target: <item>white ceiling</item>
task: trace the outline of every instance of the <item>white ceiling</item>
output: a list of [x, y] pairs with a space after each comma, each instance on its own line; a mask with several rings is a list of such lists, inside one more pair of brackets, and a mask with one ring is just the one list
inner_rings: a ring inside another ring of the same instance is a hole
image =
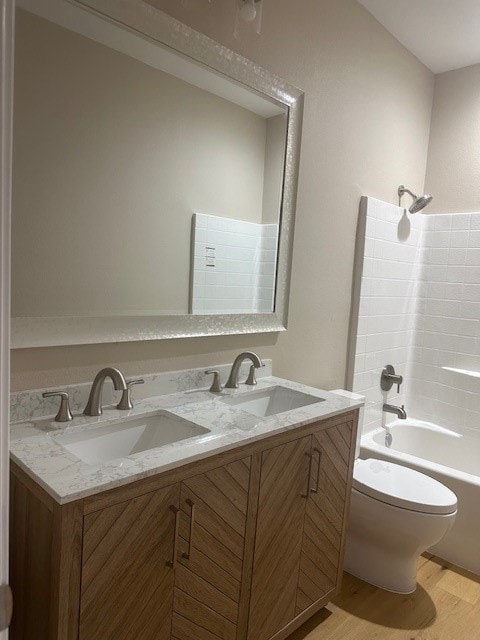
[[480, 63], [480, 0], [357, 0], [408, 49], [436, 74], [446, 71]]

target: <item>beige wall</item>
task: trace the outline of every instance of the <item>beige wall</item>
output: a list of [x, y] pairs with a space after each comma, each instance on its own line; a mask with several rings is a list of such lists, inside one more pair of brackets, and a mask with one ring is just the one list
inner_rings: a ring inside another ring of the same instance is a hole
[[254, 222], [262, 221], [267, 119], [125, 55], [20, 9], [16, 18], [15, 113], [13, 162], [12, 311], [13, 316], [84, 316], [188, 313], [192, 214], [197, 211]]
[[[353, 259], [359, 200], [362, 193], [394, 203], [398, 185], [402, 182], [421, 192], [424, 182], [433, 91], [433, 74], [408, 52], [365, 10], [354, 0], [264, 0], [262, 36], [251, 44], [233, 39], [233, 2], [220, 2], [198, 17], [197, 27], [212, 37], [290, 81], [306, 92], [290, 308], [289, 331], [279, 335], [242, 336], [18, 351], [12, 357], [12, 384], [15, 389], [53, 385], [92, 379], [100, 367], [108, 363], [120, 366], [129, 374], [229, 362], [240, 349], [252, 348], [265, 357], [274, 357], [274, 373], [325, 388], [343, 386], [344, 382]], [[184, 13], [178, 0], [158, 0], [159, 5], [186, 21], [195, 14]]]
[[429, 209], [430, 213], [480, 212], [480, 64], [436, 75], [426, 182], [426, 189], [435, 197]]
[[267, 118], [267, 128], [265, 154], [263, 205], [262, 222], [265, 224], [278, 224], [279, 220], [278, 212], [280, 211], [282, 190], [284, 173], [285, 150], [286, 116], [282, 115]]

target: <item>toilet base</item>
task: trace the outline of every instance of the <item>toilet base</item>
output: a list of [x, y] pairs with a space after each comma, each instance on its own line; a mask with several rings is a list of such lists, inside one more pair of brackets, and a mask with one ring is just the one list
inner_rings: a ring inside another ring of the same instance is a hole
[[347, 539], [344, 570], [352, 575], [377, 587], [397, 594], [410, 594], [416, 591], [417, 586], [416, 575], [417, 561], [420, 554], [414, 558], [402, 556], [395, 558], [390, 554], [386, 555], [382, 550], [369, 547], [365, 544], [358, 545]]
[[344, 569], [353, 575], [375, 586], [395, 593], [404, 594], [414, 593], [417, 585], [416, 578], [417, 563], [421, 554], [440, 540], [450, 528], [455, 520], [456, 512], [449, 514], [431, 514], [413, 511], [393, 506], [372, 498], [353, 489], [352, 492], [349, 525], [347, 534]]

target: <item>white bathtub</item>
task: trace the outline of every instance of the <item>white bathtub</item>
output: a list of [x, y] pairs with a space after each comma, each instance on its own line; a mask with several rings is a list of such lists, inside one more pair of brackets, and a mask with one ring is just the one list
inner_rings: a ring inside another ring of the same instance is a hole
[[480, 575], [480, 435], [466, 430], [462, 433], [452, 431], [430, 423], [412, 419], [394, 421], [389, 427], [393, 439], [390, 449], [385, 444], [386, 429], [381, 428], [362, 436], [360, 458], [376, 458], [396, 462], [420, 471], [436, 479], [454, 491], [458, 499], [458, 514], [454, 525], [451, 530], [438, 545], [430, 549], [430, 552]]

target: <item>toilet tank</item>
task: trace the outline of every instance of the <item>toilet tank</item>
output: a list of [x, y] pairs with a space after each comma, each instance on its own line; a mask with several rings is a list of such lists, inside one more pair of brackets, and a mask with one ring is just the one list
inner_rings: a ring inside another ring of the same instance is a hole
[[345, 397], [356, 401], [360, 401], [363, 403], [359, 411], [359, 416], [355, 452], [355, 459], [359, 458], [360, 452], [361, 439], [363, 431], [364, 416], [364, 412], [365, 408], [364, 406], [366, 398], [362, 395], [345, 390], [341, 389], [337, 389], [330, 392], [331, 393]]

